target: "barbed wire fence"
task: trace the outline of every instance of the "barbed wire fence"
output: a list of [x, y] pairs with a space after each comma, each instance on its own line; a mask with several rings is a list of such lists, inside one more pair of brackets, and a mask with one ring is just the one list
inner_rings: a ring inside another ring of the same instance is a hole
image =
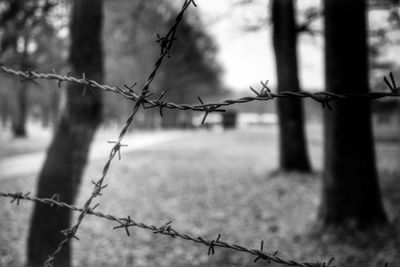
[[117, 223], [113, 229], [124, 229], [130, 237], [130, 228], [137, 227], [159, 234], [192, 242], [202, 244], [208, 247], [208, 255], [213, 255], [216, 248], [225, 248], [255, 256], [254, 263], [262, 259], [268, 263], [273, 262], [289, 266], [310, 267], [336, 267], [333, 265], [334, 257], [327, 261], [304, 262], [288, 259], [278, 256], [278, 251], [270, 252], [264, 251], [264, 241], [261, 241], [258, 249], [236, 244], [231, 244], [222, 240], [222, 235], [218, 234], [216, 239], [207, 239], [200, 236], [195, 236], [180, 232], [172, 227], [171, 221], [159, 226], [149, 225], [136, 221], [130, 217], [120, 217], [95, 211], [99, 204], [92, 205], [93, 200], [101, 195], [101, 191], [106, 187], [105, 180], [112, 162], [116, 155], [120, 155], [122, 147], [127, 146], [122, 142], [131, 125], [136, 114], [140, 108], [147, 109], [158, 108], [161, 116], [163, 116], [163, 108], [195, 111], [204, 113], [202, 121], [203, 125], [209, 113], [218, 112], [224, 112], [224, 107], [236, 104], [257, 101], [268, 101], [277, 98], [293, 97], [298, 98], [309, 98], [321, 104], [323, 108], [332, 109], [330, 102], [337, 100], [369, 100], [387, 97], [400, 97], [400, 87], [397, 86], [392, 73], [383, 78], [390, 92], [371, 92], [364, 94], [356, 94], [352, 93], [340, 94], [328, 92], [314, 92], [300, 91], [296, 92], [286, 91], [278, 93], [273, 93], [268, 86], [268, 81], [260, 81], [260, 89], [249, 88], [254, 95], [235, 99], [229, 99], [214, 103], [204, 103], [200, 96], [198, 98], [199, 104], [194, 105], [173, 103], [162, 100], [166, 93], [164, 90], [157, 98], [153, 98], [153, 94], [149, 88], [165, 58], [170, 55], [170, 51], [176, 36], [176, 31], [186, 11], [191, 5], [196, 6], [195, 0], [185, 0], [182, 7], [173, 24], [165, 36], [157, 35], [157, 41], [161, 49], [160, 54], [145, 84], [138, 94], [133, 90], [134, 86], [127, 86], [121, 87], [102, 84], [86, 78], [84, 73], [81, 78], [74, 77], [69, 74], [63, 75], [55, 73], [41, 73], [30, 70], [26, 71], [18, 70], [0, 65], [0, 72], [6, 73], [23, 78], [20, 82], [32, 82], [37, 84], [36, 80], [56, 80], [59, 88], [63, 82], [70, 82], [83, 85], [84, 91], [93, 88], [118, 94], [134, 102], [133, 108], [116, 141], [108, 141], [113, 145], [102, 171], [101, 177], [96, 181], [92, 182], [94, 186], [90, 195], [83, 207], [79, 208], [64, 202], [60, 202], [56, 193], [50, 198], [39, 198], [26, 193], [10, 193], [0, 192], [0, 197], [11, 198], [11, 203], [19, 204], [22, 199], [55, 207], [65, 208], [79, 213], [77, 221], [71, 228], [62, 230], [65, 237], [54, 251], [43, 264], [44, 267], [50, 267], [54, 265], [54, 260], [65, 245], [73, 239], [79, 240], [77, 233], [78, 229], [86, 215], [91, 215]]

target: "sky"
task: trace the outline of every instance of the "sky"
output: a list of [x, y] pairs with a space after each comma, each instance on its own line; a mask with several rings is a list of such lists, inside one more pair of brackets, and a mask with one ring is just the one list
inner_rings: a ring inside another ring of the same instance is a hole
[[[276, 83], [275, 60], [272, 45], [271, 32], [268, 26], [256, 31], [251, 31], [245, 30], [245, 25], [252, 25], [260, 19], [265, 19], [269, 11], [269, 7], [268, 0], [253, 0], [252, 4], [246, 7], [235, 5], [233, 0], [196, 0], [197, 10], [207, 30], [215, 40], [219, 49], [217, 59], [222, 66], [224, 71], [222, 79], [224, 83], [227, 87], [236, 91], [248, 90], [250, 86], [258, 85], [261, 80], [269, 80], [269, 83], [273, 88]], [[300, 83], [303, 89], [314, 90], [321, 90], [323, 86], [322, 41], [316, 37], [304, 36], [299, 39], [299, 57]], [[312, 0], [301, 0], [304, 6], [309, 6]]]

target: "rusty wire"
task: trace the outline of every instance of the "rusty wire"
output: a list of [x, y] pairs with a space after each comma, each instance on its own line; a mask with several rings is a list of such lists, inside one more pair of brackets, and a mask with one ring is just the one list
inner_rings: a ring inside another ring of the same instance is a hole
[[134, 221], [130, 216], [126, 217], [118, 217], [113, 215], [101, 213], [93, 209], [81, 208], [76, 207], [67, 203], [58, 201], [55, 197], [49, 198], [40, 198], [32, 196], [28, 193], [6, 193], [0, 192], [0, 197], [12, 198], [11, 203], [15, 203], [19, 205], [20, 200], [26, 200], [47, 205], [60, 207], [79, 212], [96, 216], [97, 217], [106, 219], [119, 224], [112, 229], [124, 229], [129, 237], [130, 236], [129, 227], [138, 227], [152, 232], [155, 234], [159, 234], [169, 236], [173, 238], [179, 238], [197, 243], [202, 244], [208, 247], [208, 255], [214, 255], [216, 247], [229, 249], [252, 255], [256, 257], [253, 261], [263, 260], [267, 262], [273, 262], [289, 266], [308, 267], [334, 267], [332, 258], [327, 262], [301, 262], [293, 260], [289, 260], [278, 256], [278, 252], [271, 253], [264, 251], [264, 241], [261, 241], [260, 249], [250, 248], [237, 244], [231, 244], [221, 240], [221, 234], [218, 234], [217, 239], [207, 239], [200, 236], [196, 237], [185, 233], [181, 233], [171, 227], [171, 222], [168, 222], [158, 227], [153, 225], [148, 225], [144, 223]]

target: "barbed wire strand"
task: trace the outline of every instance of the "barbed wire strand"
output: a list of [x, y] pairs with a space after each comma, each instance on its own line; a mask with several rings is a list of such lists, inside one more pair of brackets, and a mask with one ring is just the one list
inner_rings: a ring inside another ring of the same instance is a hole
[[[143, 108], [153, 108], [158, 107], [162, 115], [162, 108], [186, 110], [205, 112], [205, 117], [208, 113], [215, 112], [224, 112], [225, 110], [219, 108], [241, 103], [246, 103], [254, 101], [268, 101], [277, 98], [285, 98], [289, 97], [300, 98], [309, 98], [321, 104], [323, 108], [331, 109], [330, 102], [337, 100], [369, 100], [378, 99], [386, 97], [400, 97], [400, 87], [397, 87], [392, 73], [390, 73], [390, 82], [385, 75], [384, 80], [387, 86], [391, 90], [388, 92], [370, 92], [362, 94], [352, 93], [345, 93], [341, 94], [323, 91], [316, 92], [302, 91], [293, 92], [291, 91], [285, 91], [278, 93], [272, 93], [266, 82], [260, 81], [261, 89], [258, 91], [251, 87], [250, 90], [256, 95], [242, 97], [235, 99], [227, 99], [220, 102], [212, 103], [202, 103], [193, 105], [187, 104], [178, 104], [161, 100], [165, 93], [164, 90], [157, 99], [150, 99], [151, 93], [144, 96], [141, 100], [143, 104], [149, 104]], [[131, 86], [124, 85], [124, 87], [112, 86], [98, 83], [85, 77], [81, 78], [73, 77], [69, 75], [61, 75], [54, 73], [41, 73], [29, 70], [27, 71], [16, 70], [0, 64], [0, 71], [12, 75], [22, 77], [24, 81], [33, 81], [36, 79], [57, 80], [59, 87], [62, 82], [71, 82], [80, 84], [91, 88], [95, 88], [119, 94], [132, 101], [138, 101], [140, 96], [133, 91]], [[153, 80], [155, 73], [154, 71], [150, 77], [149, 81]], [[162, 56], [168, 55], [168, 51], [163, 51]], [[148, 89], [149, 85], [148, 82], [144, 88]]]
[[289, 266], [308, 267], [338, 267], [333, 265], [333, 257], [327, 262], [299, 262], [294, 260], [290, 260], [279, 257], [277, 252], [269, 253], [263, 250], [264, 241], [261, 241], [260, 249], [249, 248], [245, 246], [237, 244], [232, 244], [222, 241], [220, 233], [215, 240], [207, 239], [199, 236], [197, 237], [187, 234], [178, 232], [177, 230], [173, 229], [170, 222], [168, 222], [159, 227], [153, 225], [149, 225], [139, 222], [134, 221], [130, 216], [126, 217], [118, 217], [108, 214], [104, 214], [93, 209], [79, 208], [57, 200], [54, 198], [38, 198], [29, 194], [17, 193], [6, 193], [0, 192], [0, 197], [12, 198], [11, 203], [15, 202], [19, 205], [20, 200], [26, 200], [47, 205], [59, 207], [91, 215], [118, 223], [118, 225], [112, 229], [125, 229], [128, 236], [130, 236], [129, 227], [136, 227], [151, 231], [155, 234], [159, 234], [169, 236], [174, 238], [178, 237], [185, 240], [190, 241], [208, 246], [208, 255], [214, 255], [216, 246], [217, 247], [234, 250], [244, 253], [250, 254], [256, 257], [254, 261], [263, 260], [269, 262], [273, 262]]
[[[88, 87], [92, 87], [111, 92], [117, 93], [131, 100], [136, 101], [135, 107], [117, 141], [111, 141], [108, 143], [116, 143], [110, 153], [110, 157], [105, 166], [103, 173], [103, 181], [112, 160], [117, 152], [120, 156], [120, 147], [125, 146], [121, 142], [133, 119], [141, 104], [146, 103], [151, 105], [143, 108], [160, 107], [160, 114], [163, 108], [189, 110], [206, 112], [206, 116], [210, 112], [217, 112], [224, 111], [217, 108], [240, 103], [245, 103], [253, 101], [267, 101], [275, 98], [284, 97], [289, 97], [310, 98], [321, 103], [323, 107], [327, 106], [330, 109], [329, 102], [333, 100], [370, 99], [377, 99], [385, 97], [400, 97], [399, 93], [400, 87], [397, 87], [392, 73], [389, 74], [390, 81], [384, 76], [384, 80], [391, 92], [372, 92], [364, 94], [356, 94], [352, 93], [342, 94], [338, 94], [327, 92], [309, 92], [303, 91], [293, 92], [287, 91], [276, 94], [271, 92], [266, 82], [261, 82], [261, 89], [259, 92], [250, 86], [250, 90], [257, 96], [249, 96], [231, 100], [223, 100], [223, 102], [206, 104], [199, 98], [201, 105], [178, 104], [159, 100], [165, 93], [164, 91], [157, 100], [150, 99], [149, 87], [164, 57], [168, 55], [168, 50], [162, 48], [162, 52], [159, 58], [156, 62], [155, 67], [152, 72], [140, 95], [137, 95], [132, 89], [132, 87], [126, 86], [122, 89], [118, 87], [100, 84], [93, 80], [87, 79], [84, 75], [81, 79], [68, 75], [63, 76], [55, 73], [39, 73], [32, 71], [20, 71], [9, 68], [3, 65], [0, 66], [1, 71], [9, 74], [19, 76], [23, 78], [22, 82], [29, 81], [34, 81], [36, 79], [42, 79], [57, 80], [59, 87], [62, 82], [74, 82]], [[94, 209], [89, 207], [90, 203], [85, 209], [81, 209], [81, 214], [78, 226], [87, 213], [92, 214]], [[64, 231], [72, 238], [78, 238], [73, 234], [77, 231], [77, 226], [72, 232]], [[322, 266], [311, 263], [312, 265], [291, 265], [294, 266]], [[96, 192], [99, 187], [95, 185]], [[62, 242], [61, 247], [67, 242]], [[275, 262], [282, 263], [279, 260]], [[190, 239], [195, 242], [199, 241]], [[140, 226], [140, 224], [135, 225], [134, 226]], [[56, 254], [61, 250], [57, 250]], [[214, 246], [221, 246], [217, 244]]]
[[400, 87], [397, 87], [392, 73], [390, 73], [390, 81], [384, 76], [384, 81], [391, 92], [372, 92], [364, 94], [349, 93], [345, 94], [339, 94], [328, 92], [314, 92], [301, 91], [295, 92], [287, 91], [279, 93], [272, 93], [266, 82], [261, 82], [261, 88], [258, 92], [250, 86], [250, 90], [256, 95], [233, 99], [223, 100], [222, 102], [205, 104], [199, 96], [198, 99], [200, 104], [195, 105], [183, 104], [161, 101], [164, 91], [157, 100], [149, 99], [152, 94], [149, 89], [165, 57], [169, 55], [173, 42], [176, 38], [176, 30], [186, 10], [192, 3], [196, 7], [194, 0], [186, 0], [176, 18], [175, 22], [164, 37], [157, 36], [157, 41], [161, 48], [160, 55], [156, 61], [154, 67], [140, 93], [136, 94], [132, 89], [135, 86], [126, 86], [122, 88], [115, 86], [104, 85], [86, 78], [84, 74], [81, 78], [72, 77], [68, 74], [63, 76], [55, 73], [40, 73], [33, 71], [18, 71], [0, 64], [0, 71], [24, 78], [21, 82], [30, 81], [36, 83], [34, 79], [43, 79], [56, 80], [60, 88], [61, 82], [72, 82], [80, 84], [87, 88], [95, 88], [116, 93], [136, 102], [132, 111], [119, 135], [118, 141], [108, 141], [114, 145], [110, 152], [109, 157], [103, 168], [102, 176], [97, 182], [93, 181], [94, 187], [92, 193], [85, 203], [84, 208], [80, 209], [52, 199], [42, 199], [26, 195], [0, 193], [4, 197], [13, 197], [18, 203], [21, 198], [51, 205], [55, 205], [68, 208], [75, 211], [81, 211], [76, 224], [72, 227], [62, 231], [66, 237], [59, 244], [56, 250], [48, 257], [43, 266], [48, 267], [52, 266], [57, 255], [68, 242], [74, 238], [79, 240], [76, 233], [85, 216], [91, 214], [118, 222], [120, 225], [115, 228], [125, 228], [129, 236], [128, 227], [136, 226], [169, 236], [178, 237], [198, 243], [203, 243], [209, 247], [208, 254], [214, 254], [214, 247], [223, 247], [249, 253], [257, 256], [256, 260], [262, 259], [292, 266], [310, 267], [315, 266], [329, 266], [332, 261], [325, 263], [301, 263], [280, 258], [273, 254], [263, 253], [263, 241], [260, 250], [251, 249], [238, 245], [233, 245], [220, 241], [220, 236], [215, 240], [207, 240], [200, 237], [196, 238], [186, 234], [181, 234], [172, 228], [168, 223], [161, 227], [150, 226], [132, 221], [130, 217], [119, 219], [111, 215], [106, 215], [94, 211], [98, 204], [91, 207], [93, 201], [107, 185], [103, 185], [112, 161], [117, 153], [120, 157], [120, 148], [126, 146], [122, 142], [140, 106], [147, 108], [159, 107], [161, 115], [163, 108], [199, 111], [204, 112], [203, 123], [210, 112], [223, 112], [222, 107], [240, 103], [245, 103], [253, 101], [266, 101], [276, 98], [287, 97], [310, 98], [322, 104], [322, 107], [331, 109], [330, 102], [334, 100], [365, 99], [376, 99], [386, 97], [399, 97]]
[[[97, 182], [93, 181], [94, 187], [89, 198], [85, 201], [84, 208], [80, 210], [80, 214], [75, 225], [69, 229], [61, 230], [65, 237], [58, 245], [54, 252], [49, 255], [47, 259], [43, 264], [44, 267], [52, 267], [57, 256], [62, 250], [65, 245], [73, 239], [79, 240], [76, 234], [85, 216], [96, 208], [100, 204], [97, 204], [93, 207], [90, 206], [96, 197], [101, 195], [101, 191], [108, 185], [104, 185], [104, 182], [112, 162], [116, 154], [120, 155], [120, 148], [127, 145], [122, 145], [122, 142], [138, 110], [139, 110], [144, 99], [150, 95], [149, 88], [157, 73], [164, 59], [170, 52], [170, 50], [174, 41], [177, 28], [183, 17], [184, 13], [191, 4], [195, 4], [193, 0], [185, 0], [180, 12], [178, 14], [174, 23], [164, 38], [158, 35], [158, 42], [161, 48], [161, 53], [155, 63], [154, 67], [141, 91], [140, 95], [137, 97], [136, 102], [131, 113], [126, 121], [125, 125], [120, 133], [117, 141], [109, 141], [109, 143], [113, 143], [114, 145], [110, 152], [108, 159], [103, 168], [102, 176]], [[87, 79], [84, 75], [82, 79], [85, 81], [84, 86], [92, 86], [93, 81]], [[31, 77], [27, 77], [26, 79], [33, 81]], [[130, 87], [125, 88], [130, 91]]]

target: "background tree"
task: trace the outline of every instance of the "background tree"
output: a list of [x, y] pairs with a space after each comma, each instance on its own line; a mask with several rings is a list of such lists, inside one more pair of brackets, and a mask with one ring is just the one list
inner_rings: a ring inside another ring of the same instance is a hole
[[[287, 91], [299, 92], [298, 68], [296, 47], [297, 43], [297, 34], [294, 9], [293, 0], [272, 0], [273, 44], [276, 58], [277, 80], [277, 84], [278, 92]], [[277, 112], [279, 119], [279, 133], [280, 169], [284, 171], [291, 171], [310, 172], [311, 168], [307, 150], [306, 140], [304, 126], [302, 100], [298, 98], [279, 98], [277, 101]]]
[[[205, 98], [219, 94], [223, 91], [220, 82], [220, 77], [221, 69], [215, 60], [216, 52], [216, 47], [213, 40], [204, 30], [201, 25], [199, 18], [195, 16], [197, 14], [191, 14], [191, 21], [184, 17], [177, 32], [178, 39], [175, 42], [171, 52], [171, 56], [162, 67], [160, 75], [160, 84], [167, 92], [165, 98], [172, 102], [183, 103], [194, 103], [198, 101], [196, 96], [201, 96]], [[174, 110], [166, 110], [162, 120], [162, 126], [166, 128], [182, 126], [191, 122], [192, 113], [184, 113]], [[170, 19], [166, 20], [165, 25], [173, 25], [174, 15]]]
[[[324, 131], [325, 143], [325, 161], [324, 165], [322, 204], [320, 210], [320, 216], [324, 225], [343, 225], [349, 222], [360, 228], [367, 227], [386, 222], [386, 217], [382, 206], [376, 167], [372, 132], [370, 103], [366, 101], [339, 101], [332, 104], [333, 111], [325, 111], [325, 127]], [[366, 18], [366, 0], [360, 0], [349, 1], [343, 0], [324, 0], [325, 52], [325, 62], [326, 88], [328, 92], [337, 93], [368, 93], [368, 86], [367, 35]]]
[[[181, 2], [148, 0], [142, 1], [116, 0], [105, 2], [106, 19], [105, 24], [105, 47], [107, 83], [121, 86], [125, 84], [132, 85], [135, 81], [138, 87], [143, 86], [154, 65], [154, 60], [159, 56], [160, 50], [156, 43], [157, 33], [166, 32], [174, 21], [176, 15], [180, 8]], [[164, 89], [167, 93], [162, 100], [177, 102], [187, 101], [189, 103], [197, 102], [197, 96], [213, 97], [222, 91], [219, 79], [221, 70], [215, 59], [217, 50], [214, 42], [211, 37], [207, 34], [195, 9], [191, 9], [189, 16], [185, 17], [178, 28], [178, 37], [172, 48], [171, 55], [163, 64], [152, 86], [151, 91], [158, 96]], [[179, 112], [163, 109], [164, 117], [160, 117], [158, 109], [148, 109], [144, 111], [140, 110], [134, 120], [135, 125], [141, 128], [148, 127], [152, 128], [161, 126], [174, 127], [191, 119], [192, 112]], [[122, 120], [130, 110], [130, 101], [121, 100], [120, 96], [110, 94], [105, 100], [104, 112], [106, 123], [123, 123]]]
[[[22, 70], [32, 69], [34, 66], [34, 60], [31, 59], [33, 39], [42, 33], [39, 29], [42, 24], [46, 24], [46, 17], [51, 10], [55, 5], [57, 1], [48, 0], [44, 1], [30, 0], [26, 1], [18, 0], [8, 0], [0, 2], [0, 56], [2, 61], [9, 65], [13, 65]], [[27, 134], [26, 125], [28, 110], [28, 99], [27, 84], [22, 82], [18, 87], [13, 89], [14, 101], [12, 116], [12, 130], [15, 137], [25, 137]]]
[[[102, 98], [98, 91], [88, 92], [85, 96], [81, 96], [83, 87], [72, 83], [68, 85], [66, 105], [56, 129], [54, 137], [47, 154], [45, 162], [40, 174], [37, 189], [38, 197], [52, 197], [56, 192], [62, 202], [74, 203], [87, 159], [90, 145], [97, 127], [101, 120]], [[71, 42], [69, 59], [74, 75], [79, 76], [85, 73], [88, 78], [93, 79], [101, 83], [103, 79], [102, 28], [102, 0], [77, 0], [73, 2], [70, 28]], [[33, 212], [28, 243], [28, 266], [40, 266], [50, 253], [54, 251], [58, 244], [64, 237], [60, 231], [70, 227], [71, 215], [70, 211], [48, 207], [36, 204]], [[56, 266], [71, 266], [71, 254], [70, 243], [59, 254], [55, 262]]]

